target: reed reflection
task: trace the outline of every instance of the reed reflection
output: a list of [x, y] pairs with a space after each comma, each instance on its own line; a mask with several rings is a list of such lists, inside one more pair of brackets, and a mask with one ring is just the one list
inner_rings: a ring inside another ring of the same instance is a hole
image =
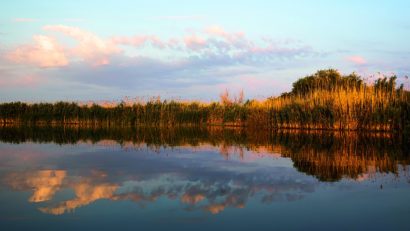
[[407, 165], [410, 161], [410, 141], [387, 133], [369, 133], [365, 134], [330, 132], [290, 130], [275, 132], [247, 130], [243, 129], [199, 128], [195, 127], [159, 128], [146, 127], [116, 128], [50, 127], [1, 127], [0, 132], [0, 140], [4, 142], [19, 143], [28, 141], [37, 142], [53, 142], [59, 144], [89, 143], [99, 145], [120, 145], [124, 148], [136, 148], [146, 146], [154, 151], [165, 148], [185, 147], [199, 149], [210, 147], [216, 148], [227, 159], [233, 153], [239, 153], [239, 157], [243, 159], [243, 150], [249, 150], [255, 153], [264, 152], [291, 158], [295, 168], [302, 172], [312, 175], [323, 181], [337, 181], [345, 177], [356, 179], [363, 178], [364, 174], [371, 172], [398, 173], [399, 167]]
[[[404, 171], [409, 162], [408, 145], [405, 140], [383, 133], [362, 135], [355, 133], [336, 133], [291, 131], [273, 132], [232, 129], [182, 127], [173, 129], [145, 128], [116, 128], [44, 127], [30, 128], [2, 127], [0, 131], [0, 139], [4, 142], [14, 143], [31, 142], [54, 142], [59, 144], [82, 144], [99, 146], [117, 147], [112, 150], [133, 150], [116, 155], [90, 152], [75, 155], [62, 155], [55, 159], [49, 160], [50, 156], [43, 157], [49, 161], [46, 166], [56, 166], [56, 168], [45, 168], [41, 166], [32, 166], [27, 170], [7, 170], [2, 176], [3, 184], [14, 190], [32, 192], [28, 199], [29, 203], [37, 203], [40, 211], [47, 214], [62, 215], [101, 200], [134, 202], [142, 206], [157, 202], [160, 197], [179, 202], [181, 208], [190, 211], [205, 211], [215, 215], [229, 208], [244, 208], [252, 199], [264, 203], [299, 200], [314, 192], [321, 181], [337, 181], [346, 178], [362, 182], [376, 177], [381, 173], [392, 173], [397, 175]], [[148, 148], [149, 156], [141, 155], [140, 148]], [[287, 166], [274, 164], [276, 160], [285, 161]], [[167, 154], [167, 158], [157, 158], [158, 154]], [[71, 191], [70, 198], [60, 195]], [[221, 154], [211, 155], [201, 159], [201, 154]], [[63, 153], [67, 145], [56, 150]]]

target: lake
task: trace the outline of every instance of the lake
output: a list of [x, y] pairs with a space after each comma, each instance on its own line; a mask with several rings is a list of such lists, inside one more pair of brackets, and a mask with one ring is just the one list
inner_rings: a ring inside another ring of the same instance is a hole
[[176, 128], [90, 128], [68, 127], [1, 127], [0, 135], [0, 230], [76, 230], [80, 229], [95, 230], [306, 230], [314, 229], [323, 230], [410, 230], [410, 153], [408, 140], [386, 133], [371, 133], [367, 134], [288, 130], [271, 132], [260, 130], [182, 127]]

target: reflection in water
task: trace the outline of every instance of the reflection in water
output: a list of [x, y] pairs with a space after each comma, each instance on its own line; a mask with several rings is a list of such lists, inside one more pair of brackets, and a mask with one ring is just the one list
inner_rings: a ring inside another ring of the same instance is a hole
[[323, 181], [336, 181], [346, 177], [357, 179], [362, 178], [366, 174], [376, 171], [397, 174], [399, 165], [407, 165], [410, 161], [410, 140], [399, 138], [387, 133], [371, 133], [365, 134], [330, 132], [319, 132], [283, 131], [279, 132], [257, 131], [238, 129], [203, 128], [181, 127], [170, 129], [165, 128], [161, 129], [144, 127], [140, 128], [109, 128], [51, 127], [2, 127], [0, 131], [0, 140], [4, 142], [18, 143], [30, 141], [37, 142], [54, 142], [58, 144], [72, 144], [82, 142], [88, 142], [99, 145], [120, 145], [125, 149], [135, 148], [147, 146], [151, 149], [157, 151], [161, 148], [188, 147], [199, 149], [209, 147], [218, 147], [220, 154], [227, 159], [232, 152], [239, 153], [239, 157], [243, 156], [243, 150], [250, 150], [256, 153], [265, 152], [291, 158], [296, 168], [300, 171], [314, 176]]
[[70, 200], [65, 201], [56, 206], [52, 207], [44, 207], [39, 209], [43, 212], [58, 215], [62, 214], [66, 212], [71, 211], [79, 207], [87, 205], [97, 200], [102, 199], [113, 199], [114, 192], [117, 190], [118, 186], [113, 184], [109, 184], [105, 183], [101, 184], [96, 184], [89, 179], [76, 183], [71, 186], [75, 193], [75, 198]]
[[31, 189], [34, 191], [32, 195], [29, 200], [31, 202], [41, 202], [50, 200], [58, 190], [60, 190], [63, 181], [66, 176], [66, 171], [60, 170], [41, 170], [43, 171], [30, 172], [16, 173], [12, 173], [6, 176], [5, 181], [10, 186], [14, 189], [19, 190], [24, 190]]
[[[93, 173], [88, 176], [74, 177], [67, 176], [56, 188], [54, 176], [50, 174], [46, 175], [45, 172], [56, 172], [51, 170], [42, 171], [13, 173], [6, 176], [6, 183], [14, 189], [23, 191], [34, 190], [29, 202], [41, 202], [53, 199], [53, 195], [60, 190], [69, 189], [74, 191], [74, 198], [39, 208], [42, 212], [56, 215], [60, 215], [91, 203], [97, 200], [106, 199], [115, 201], [126, 200], [136, 202], [142, 205], [149, 202], [155, 202], [158, 198], [165, 197], [172, 200], [177, 200], [186, 205], [186, 210], [194, 210], [199, 209], [208, 211], [213, 214], [219, 213], [227, 207], [243, 208], [248, 199], [261, 193], [261, 202], [268, 203], [275, 201], [291, 201], [301, 199], [304, 193], [313, 192], [316, 182], [306, 178], [302, 181], [291, 179], [283, 179], [283, 173], [280, 177], [258, 176], [253, 174], [249, 176], [242, 175], [212, 180], [205, 178], [201, 180], [197, 179], [190, 181], [191, 176], [183, 177], [179, 176], [161, 175], [153, 179], [137, 181], [130, 181], [123, 179], [119, 182], [111, 182], [106, 174], [102, 177]], [[48, 194], [41, 195], [41, 200], [35, 201], [31, 199], [39, 196], [39, 190]], [[55, 190], [51, 193], [44, 191], [51, 188]], [[123, 174], [122, 178], [133, 178]], [[42, 175], [41, 181], [35, 178]]]
[[[204, 210], [216, 215], [227, 208], [244, 208], [250, 200], [256, 199], [263, 203], [270, 203], [276, 201], [297, 201], [314, 192], [320, 181], [339, 181], [345, 178], [363, 181], [376, 177], [382, 173], [392, 173], [398, 175], [407, 172], [406, 166], [410, 161], [407, 143], [388, 134], [369, 134], [365, 136], [354, 133], [304, 132], [297, 131], [287, 132], [274, 132], [258, 131], [188, 128], [162, 129], [139, 128], [105, 129], [68, 128], [54, 127], [22, 128], [2, 127], [0, 131], [0, 140], [11, 143], [32, 142], [54, 142], [60, 144], [86, 144], [77, 146], [64, 145], [55, 151], [64, 153], [69, 147], [81, 150], [90, 147], [102, 147], [101, 152], [94, 156], [95, 151], [82, 153], [78, 155], [64, 155], [53, 158], [45, 156], [43, 162], [56, 168], [33, 167], [28, 170], [9, 170], [2, 176], [4, 184], [13, 190], [24, 191], [32, 191], [29, 202], [41, 203], [38, 210], [49, 214], [60, 215], [102, 199], [113, 201], [131, 201], [144, 206], [161, 198], [178, 201], [185, 210], [190, 211]], [[67, 191], [74, 193], [70, 200], [58, 195]], [[124, 151], [119, 155], [112, 155], [113, 150]], [[9, 160], [4, 155], [0, 155], [5, 164]], [[105, 146], [114, 147], [110, 152]], [[147, 150], [150, 155], [146, 156], [143, 150]], [[209, 155], [218, 152], [221, 156]]]

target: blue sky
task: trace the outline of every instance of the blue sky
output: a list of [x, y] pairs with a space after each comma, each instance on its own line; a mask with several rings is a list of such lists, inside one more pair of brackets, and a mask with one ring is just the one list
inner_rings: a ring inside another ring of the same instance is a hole
[[401, 81], [408, 81], [403, 77], [410, 74], [410, 68], [407, 61], [410, 57], [410, 18], [409, 13], [410, 5], [407, 1], [183, 1], [116, 1], [4, 1], [0, 10], [0, 101], [117, 100], [127, 97], [147, 98], [159, 95], [163, 98], [178, 99], [215, 100], [224, 89], [237, 92], [243, 89], [247, 98], [263, 98], [290, 90], [292, 82], [319, 69], [335, 68], [344, 73], [357, 72], [364, 76], [396, 73]]

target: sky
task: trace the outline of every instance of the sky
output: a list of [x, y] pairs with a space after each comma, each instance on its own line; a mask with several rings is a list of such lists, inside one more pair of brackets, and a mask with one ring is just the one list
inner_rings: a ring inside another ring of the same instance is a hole
[[375, 76], [396, 74], [408, 89], [410, 70], [410, 1], [398, 0], [290, 1], [269, 1], [263, 0], [241, 1], [190, 1], [186, 0], [114, 1], [48, 1], [14, 1], [4, 0], [0, 9], [0, 101], [51, 102], [61, 100], [68, 101], [146, 99], [159, 96], [163, 99], [215, 101], [226, 88], [234, 95], [243, 90], [246, 98], [264, 98], [277, 95], [290, 90], [293, 82], [320, 69], [335, 68], [345, 75], [355, 71], [367, 79]]

